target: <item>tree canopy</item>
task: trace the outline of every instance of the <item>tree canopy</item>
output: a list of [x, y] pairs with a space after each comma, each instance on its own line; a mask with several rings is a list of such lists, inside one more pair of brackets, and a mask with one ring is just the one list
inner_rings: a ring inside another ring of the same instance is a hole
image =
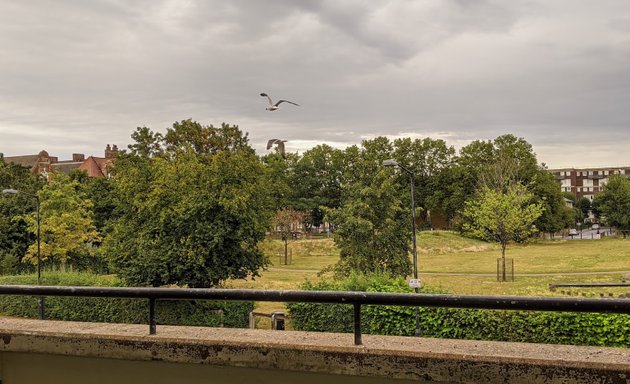
[[600, 212], [608, 224], [615, 227], [620, 230], [624, 231], [624, 238], [630, 229], [630, 180], [623, 176], [619, 175], [610, 176], [607, 184], [603, 187], [603, 191], [597, 196], [595, 201]]
[[326, 218], [335, 225], [334, 236], [335, 242], [340, 249], [340, 260], [336, 267], [338, 273], [345, 275], [355, 272], [369, 273], [373, 272], [388, 273], [396, 275], [408, 275], [410, 271], [410, 259], [409, 261], [411, 235], [409, 178], [404, 177], [405, 182], [401, 185], [392, 170], [383, 167], [382, 162], [392, 157], [393, 144], [385, 137], [364, 141], [360, 147], [354, 146], [346, 150], [344, 177], [342, 188], [342, 202], [340, 208], [328, 209]]
[[[64, 268], [69, 265], [77, 266], [85, 263], [93, 254], [92, 243], [100, 241], [101, 239], [93, 223], [92, 202], [79, 190], [79, 183], [60, 173], [53, 173], [52, 178], [38, 194], [40, 202], [41, 259], [45, 262], [58, 265]], [[33, 243], [29, 247], [23, 260], [32, 264], [37, 264], [37, 244]], [[27, 217], [28, 229], [34, 236], [37, 232], [37, 220], [36, 213], [32, 213]]]
[[[428, 224], [429, 214], [433, 217], [443, 215], [447, 222], [472, 231], [472, 217], [467, 210], [474, 205], [526, 194], [541, 211], [534, 222], [538, 231], [555, 232], [576, 221], [565, 206], [560, 188], [553, 176], [537, 162], [531, 144], [513, 135], [504, 135], [488, 141], [474, 141], [457, 152], [443, 140], [377, 137], [341, 150], [322, 144], [301, 153], [271, 153], [258, 157], [249, 143], [248, 136], [234, 125], [206, 126], [189, 119], [175, 123], [163, 133], [139, 126], [131, 135], [133, 142], [113, 163], [112, 178], [91, 179], [83, 172], [72, 172], [70, 179], [55, 178], [46, 190], [47, 239], [62, 238], [62, 222], [53, 223], [53, 217], [70, 214], [53, 204], [60, 204], [73, 213], [75, 239], [59, 245], [62, 249], [53, 252], [51, 243], [45, 245], [46, 259], [77, 265], [81, 254], [88, 256], [101, 241], [112, 270], [132, 284], [157, 286], [171, 284], [204, 287], [214, 286], [229, 278], [255, 277], [267, 261], [256, 245], [272, 227], [272, 219], [291, 211], [291, 225], [298, 219], [306, 231], [327, 221], [341, 250], [342, 259], [337, 269], [345, 274], [355, 269], [364, 272], [381, 271], [404, 275], [408, 273], [411, 242], [409, 175], [404, 171], [383, 168], [383, 160], [392, 159], [412, 173], [419, 228]], [[32, 220], [35, 205], [31, 198], [20, 195], [0, 197], [0, 268], [7, 266], [14, 271], [34, 240]], [[44, 181], [29, 174], [29, 169], [0, 162], [0, 183], [7, 188], [15, 188], [33, 194], [43, 187]], [[530, 233], [523, 231], [512, 239], [523, 240]], [[83, 245], [72, 249], [70, 243]], [[33, 259], [31, 251], [24, 260]], [[69, 195], [63, 204], [61, 195]]]
[[204, 126], [190, 120], [174, 123], [164, 135], [140, 127], [133, 137], [137, 142], [129, 146], [129, 152], [123, 151], [116, 161], [114, 171], [115, 188], [120, 202], [120, 217], [116, 218], [105, 244], [107, 253], [117, 273], [131, 284], [157, 286], [171, 284], [194, 287], [212, 287], [229, 278], [241, 278], [258, 275], [259, 269], [267, 264], [267, 260], [256, 244], [265, 237], [273, 212], [264, 168], [238, 127], [224, 124], [220, 127]]
[[0, 195], [0, 273], [5, 274], [19, 272], [25, 264], [20, 263], [27, 250], [29, 245], [35, 241], [35, 236], [28, 231], [26, 217], [31, 213], [35, 212], [36, 206], [33, 196], [41, 189], [45, 181], [41, 178], [31, 175], [30, 170], [23, 166], [12, 164], [7, 164], [0, 154], [0, 190], [13, 189], [23, 192], [17, 195]]
[[483, 239], [500, 243], [502, 248], [503, 272], [503, 278], [505, 282], [505, 261], [506, 249], [509, 242], [523, 240], [536, 230], [532, 225], [543, 212], [543, 208], [540, 203], [532, 203], [533, 195], [522, 185], [517, 183], [508, 186], [505, 191], [499, 191], [487, 187], [483, 187], [476, 198], [467, 202], [464, 214], [467, 220], [463, 227], [465, 231], [476, 237]]

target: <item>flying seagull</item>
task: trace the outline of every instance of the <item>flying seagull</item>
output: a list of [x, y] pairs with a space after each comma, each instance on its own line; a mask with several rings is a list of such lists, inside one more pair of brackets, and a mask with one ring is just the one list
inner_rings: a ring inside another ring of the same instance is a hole
[[267, 144], [267, 150], [268, 150], [275, 144], [276, 144], [279, 152], [283, 158], [286, 158], [285, 149], [284, 143], [288, 140], [272, 139], [270, 139]]
[[286, 100], [280, 100], [274, 104], [271, 98], [265, 93], [260, 93], [260, 96], [264, 97], [268, 97], [267, 98], [269, 102], [269, 106], [265, 109], [269, 111], [274, 111], [278, 109], [279, 104], [280, 104], [284, 102], [298, 106], [299, 106], [299, 104]]

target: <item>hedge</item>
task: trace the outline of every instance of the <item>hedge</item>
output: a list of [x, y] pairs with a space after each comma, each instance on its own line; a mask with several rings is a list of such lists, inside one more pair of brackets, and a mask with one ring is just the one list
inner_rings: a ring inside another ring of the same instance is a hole
[[[148, 323], [149, 310], [148, 299], [95, 298], [87, 297], [56, 297], [50, 296], [45, 298], [45, 315], [47, 319], [56, 320], [122, 323]], [[158, 300], [156, 307], [157, 324], [169, 325], [210, 326], [221, 326], [235, 328], [248, 328], [249, 314], [254, 308], [254, 302], [240, 302], [193, 300], [188, 301]], [[85, 286], [123, 286], [122, 281], [112, 276], [95, 275], [84, 273], [47, 272], [42, 278], [42, 285]], [[38, 318], [38, 298], [31, 296], [0, 295], [0, 315], [33, 318]], [[35, 275], [19, 275], [15, 276], [0, 276], [0, 285], [35, 285], [37, 280]]]
[[[630, 347], [630, 315], [618, 314], [548, 312], [435, 308], [419, 307], [421, 336], [439, 338], [485, 340], [597, 346]], [[338, 304], [334, 305], [303, 303], [286, 303], [295, 330], [335, 332], [353, 332], [353, 306]], [[399, 306], [372, 306], [364, 305], [362, 309], [362, 332], [371, 334], [413, 336], [415, 332], [415, 308]], [[381, 276], [365, 277], [354, 276], [345, 281], [310, 283], [303, 284], [302, 288], [309, 290], [339, 290], [385, 292], [412, 292], [405, 281]], [[447, 293], [441, 290], [422, 288], [421, 293]]]

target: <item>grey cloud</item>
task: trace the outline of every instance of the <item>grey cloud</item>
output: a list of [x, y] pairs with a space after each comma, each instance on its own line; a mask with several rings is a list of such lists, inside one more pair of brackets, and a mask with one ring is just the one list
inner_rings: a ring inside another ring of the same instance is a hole
[[[272, 135], [304, 143], [321, 141], [355, 143], [370, 135], [435, 132], [448, 132], [454, 142], [493, 138], [509, 131], [541, 145], [551, 140], [583, 147], [586, 143], [620, 141], [630, 125], [630, 29], [630, 5], [624, 1], [581, 2], [559, 1], [342, 1], [95, 1], [62, 0], [33, 2], [4, 1], [0, 5], [0, 150], [8, 153], [6, 146], [20, 154], [34, 138], [52, 136], [56, 139], [40, 141], [52, 153], [69, 152], [68, 141], [93, 148], [99, 154], [105, 142], [126, 145], [135, 126], [145, 125], [160, 131], [177, 120], [192, 118], [206, 124], [234, 123], [250, 133], [253, 145], [260, 147]], [[268, 114], [260, 91], [299, 102], [302, 106]]]

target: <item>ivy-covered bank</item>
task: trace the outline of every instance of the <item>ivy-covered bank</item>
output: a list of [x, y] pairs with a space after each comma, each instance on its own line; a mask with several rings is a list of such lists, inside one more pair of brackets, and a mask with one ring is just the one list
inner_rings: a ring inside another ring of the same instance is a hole
[[[557, 344], [630, 347], [630, 315], [586, 313], [568, 313], [432, 308], [420, 307], [420, 328], [424, 337], [524, 342]], [[301, 303], [288, 303], [287, 307], [295, 329], [305, 331], [340, 332], [353, 332], [353, 308], [349, 305], [340, 305]], [[396, 306], [362, 306], [362, 332], [371, 334], [412, 336], [415, 332], [415, 308]], [[366, 277], [354, 276], [344, 281], [305, 283], [301, 289], [314, 290], [336, 290], [386, 292], [412, 292], [404, 280], [378, 276]], [[423, 288], [422, 293], [445, 293], [447, 292]]]
[[[148, 301], [144, 299], [131, 299], [76, 297], [45, 297], [45, 314], [47, 319], [56, 320], [125, 323], [148, 323]], [[206, 301], [206, 300], [179, 301], [158, 301], [156, 307], [157, 323], [166, 325], [217, 326], [236, 328], [244, 328], [248, 326], [248, 317], [254, 306], [254, 302]], [[83, 273], [58, 273], [46, 272], [43, 282], [44, 285], [75, 286], [122, 286], [123, 282], [112, 276], [106, 276]], [[38, 302], [36, 297], [0, 295], [0, 315], [33, 318], [38, 318]], [[0, 285], [35, 285], [37, 278], [33, 275], [21, 275], [17, 276], [0, 276]]]

